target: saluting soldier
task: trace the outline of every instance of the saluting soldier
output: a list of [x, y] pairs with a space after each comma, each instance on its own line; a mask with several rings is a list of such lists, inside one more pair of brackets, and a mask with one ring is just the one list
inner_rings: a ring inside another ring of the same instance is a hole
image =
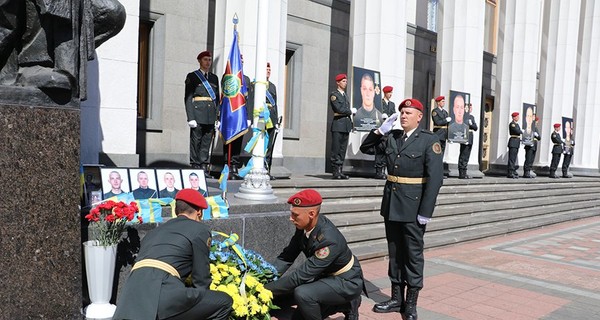
[[[175, 197], [177, 218], [172, 219], [151, 231], [143, 238], [138, 256], [119, 298], [113, 319], [143, 320], [158, 319], [228, 319], [233, 301], [227, 293], [210, 290], [211, 278], [209, 264], [209, 255], [211, 243], [211, 233], [208, 227], [201, 222], [203, 209], [208, 207], [205, 198], [194, 189], [182, 189]], [[185, 287], [184, 279], [191, 275], [192, 287]]]
[[532, 127], [533, 134], [532, 145], [525, 145], [524, 150], [525, 148], [525, 154], [524, 171], [523, 178], [535, 178], [537, 175], [532, 171], [533, 166], [533, 162], [536, 154], [538, 142], [542, 139], [537, 128], [539, 124], [539, 119], [536, 115], [535, 122]]
[[512, 118], [512, 122], [509, 123], [509, 131], [510, 137], [508, 143], [509, 152], [508, 157], [508, 168], [507, 177], [509, 178], [518, 179], [517, 169], [518, 169], [517, 159], [518, 151], [520, 146], [521, 138], [522, 131], [518, 123], [519, 119], [519, 112], [514, 112], [511, 114]]
[[[274, 297], [293, 293], [298, 307], [292, 319], [322, 319], [337, 312], [343, 312], [347, 319], [358, 319], [358, 309], [361, 299], [361, 293], [364, 289], [364, 282], [359, 261], [351, 252], [344, 237], [334, 224], [324, 216], [320, 215], [320, 208], [322, 201], [322, 197], [315, 189], [305, 189], [291, 196], [288, 200], [291, 212], [290, 219], [297, 229], [288, 245], [278, 257], [274, 264], [279, 274], [284, 275], [277, 280], [264, 286], [273, 292]], [[306, 261], [295, 269], [287, 273], [283, 274], [294, 262], [300, 253], [304, 253]]]
[[329, 95], [329, 103], [334, 113], [330, 131], [332, 135], [331, 150], [331, 160], [333, 175], [333, 179], [348, 179], [350, 178], [342, 173], [342, 169], [345, 158], [349, 138], [349, 134], [353, 126], [351, 118], [352, 113], [356, 113], [356, 109], [350, 106], [350, 102], [345, 92], [347, 85], [347, 78], [346, 74], [339, 74], [335, 77], [337, 88]]
[[437, 107], [432, 111], [431, 116], [434, 124], [433, 131], [438, 136], [440, 144], [442, 148], [442, 154], [444, 153], [445, 149], [448, 132], [448, 125], [452, 119], [444, 108], [445, 102], [445, 96], [439, 96], [435, 98]]
[[437, 198], [443, 179], [443, 152], [438, 136], [427, 130], [417, 128], [423, 116], [423, 105], [416, 99], [406, 99], [400, 105], [400, 123], [403, 130], [392, 130], [394, 122], [398, 117], [397, 113], [391, 116], [377, 129], [371, 131], [362, 144], [361, 148], [375, 147], [387, 155], [388, 171], [387, 181], [384, 189], [380, 212], [384, 219], [389, 258], [388, 274], [392, 284], [391, 299], [377, 304], [373, 307], [373, 311], [379, 313], [400, 312], [405, 320], [417, 320], [417, 301], [419, 293], [423, 286], [424, 254], [424, 235], [427, 223], [431, 220]]
[[560, 129], [561, 125], [558, 123], [553, 124], [554, 131], [552, 132], [551, 139], [553, 144], [552, 153], [552, 157], [550, 166], [549, 177], [552, 178], [560, 178], [556, 173], [557, 168], [560, 161], [561, 156], [563, 149], [564, 142], [561, 137], [560, 133]]
[[458, 164], [459, 174], [459, 179], [469, 179], [472, 177], [467, 174], [468, 169], [468, 163], [472, 148], [473, 142], [473, 132], [478, 130], [478, 127], [472, 114], [472, 105], [468, 103], [466, 111], [468, 116], [465, 123], [469, 126], [468, 137], [468, 142], [466, 143], [460, 144], [460, 151]]
[[208, 51], [203, 51], [197, 57], [200, 68], [188, 74], [185, 81], [185, 104], [188, 124], [190, 128], [190, 163], [193, 168], [203, 168], [206, 177], [210, 177], [209, 172], [209, 155], [211, 140], [216, 128], [219, 124], [217, 118], [219, 113], [220, 97], [219, 78], [213, 73], [209, 71], [212, 65], [212, 54]]

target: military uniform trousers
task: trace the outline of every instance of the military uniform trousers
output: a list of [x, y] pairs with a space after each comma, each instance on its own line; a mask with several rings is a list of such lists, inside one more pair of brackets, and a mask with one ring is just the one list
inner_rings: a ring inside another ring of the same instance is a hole
[[472, 144], [460, 144], [460, 151], [458, 163], [458, 169], [461, 170], [467, 170], [468, 163], [470, 156], [472, 148]]
[[524, 171], [527, 172], [532, 170], [534, 160], [536, 153], [536, 149], [538, 149], [534, 146], [525, 146], [525, 152]]
[[[388, 275], [392, 284], [401, 285], [406, 285], [410, 288], [422, 289], [423, 285], [423, 280], [424, 258], [423, 251], [424, 241], [423, 239], [426, 227], [425, 225], [421, 225], [416, 222], [397, 222], [386, 219], [384, 222], [387, 242], [388, 246], [389, 260]], [[409, 248], [406, 251], [402, 248]]]
[[377, 168], [385, 168], [387, 165], [387, 161], [385, 153], [376, 151], [375, 149], [375, 162], [374, 167]]
[[270, 173], [271, 168], [273, 151], [275, 143], [275, 134], [276, 128], [272, 127], [274, 128], [267, 129], [267, 133], [269, 138], [265, 159], [268, 165], [268, 169]]
[[517, 172], [516, 172], [519, 167], [517, 163], [517, 157], [519, 148], [517, 147], [509, 147], [508, 162], [508, 174], [509, 176], [513, 175], [517, 175]]
[[190, 128], [190, 163], [193, 165], [197, 165], [208, 164], [210, 145], [214, 131], [214, 125], [210, 124], [198, 124], [197, 128]]
[[572, 155], [570, 154], [564, 154], [563, 159], [562, 165], [562, 169], [563, 175], [566, 175], [568, 171], [571, 161]]
[[[550, 173], [552, 173], [556, 171], [558, 167], [559, 161], [560, 163], [561, 153], [552, 153], [552, 157], [550, 167]], [[564, 164], [564, 159], [563, 162]]]
[[331, 162], [333, 166], [342, 166], [344, 162], [345, 157], [349, 138], [349, 132], [340, 132], [334, 131], [331, 132], [332, 136], [331, 149]]

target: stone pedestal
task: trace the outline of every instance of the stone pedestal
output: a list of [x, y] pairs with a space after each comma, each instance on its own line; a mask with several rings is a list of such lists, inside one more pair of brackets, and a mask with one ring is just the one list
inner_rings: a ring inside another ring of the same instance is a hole
[[0, 239], [0, 278], [3, 286], [0, 292], [0, 313], [2, 318], [13, 319], [43, 318], [48, 319], [81, 319], [80, 310], [82, 306], [81, 247], [79, 202], [80, 192], [79, 186], [80, 112], [78, 108], [60, 107], [30, 107], [0, 104], [0, 180]]

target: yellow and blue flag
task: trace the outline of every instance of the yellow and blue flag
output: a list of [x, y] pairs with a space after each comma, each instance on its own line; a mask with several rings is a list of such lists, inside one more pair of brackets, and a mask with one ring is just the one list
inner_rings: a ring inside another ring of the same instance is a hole
[[225, 164], [221, 173], [219, 180], [218, 179], [219, 185], [219, 190], [220, 188], [223, 192], [227, 192], [227, 182], [229, 174], [229, 168], [227, 164]]
[[222, 82], [221, 116], [220, 120], [221, 124], [221, 135], [225, 144], [228, 144], [245, 134], [248, 129], [245, 96], [247, 89], [243, 84], [243, 74], [241, 58], [238, 43], [238, 33], [234, 27], [234, 32], [233, 41]]

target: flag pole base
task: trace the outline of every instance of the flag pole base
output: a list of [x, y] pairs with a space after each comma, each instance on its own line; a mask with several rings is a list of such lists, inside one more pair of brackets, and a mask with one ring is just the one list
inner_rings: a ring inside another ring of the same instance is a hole
[[268, 172], [265, 168], [254, 168], [244, 177], [244, 181], [241, 185], [238, 192], [234, 196], [238, 198], [257, 201], [273, 202], [278, 199], [273, 193], [272, 187], [270, 183], [270, 178]]

